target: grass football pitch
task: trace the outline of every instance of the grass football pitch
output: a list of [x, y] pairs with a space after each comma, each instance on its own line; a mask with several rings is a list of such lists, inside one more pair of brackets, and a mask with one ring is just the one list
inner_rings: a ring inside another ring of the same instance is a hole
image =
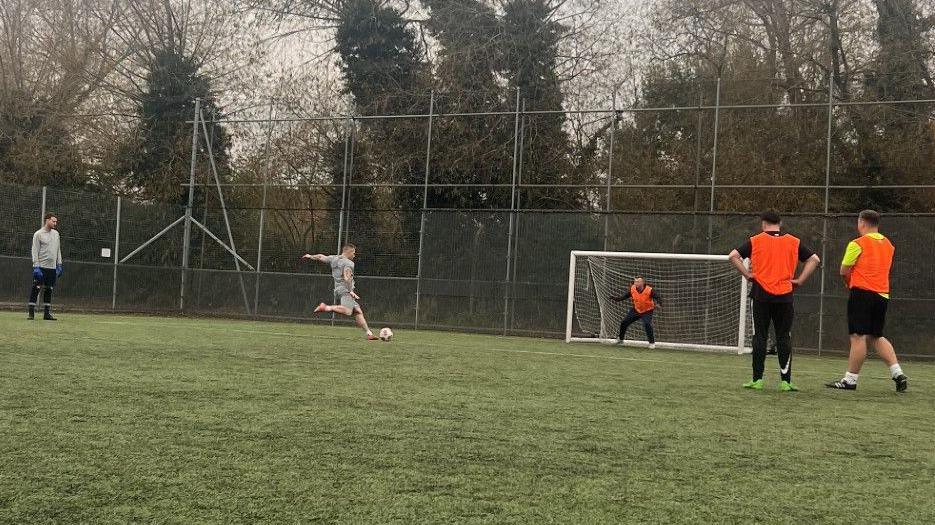
[[766, 391], [740, 389], [749, 374], [749, 356], [619, 348], [533, 339], [399, 330], [391, 343], [366, 342], [355, 329], [326, 326], [196, 319], [62, 314], [60, 322], [26, 321], [21, 313], [0, 313], [0, 523], [361, 523], [636, 523], [934, 523], [935, 511], [935, 363], [903, 362], [911, 387], [898, 396], [882, 362], [868, 360], [857, 391], [831, 391], [822, 384], [843, 374], [844, 357], [797, 356], [793, 366], [800, 393], [778, 393], [775, 358], [769, 357]]

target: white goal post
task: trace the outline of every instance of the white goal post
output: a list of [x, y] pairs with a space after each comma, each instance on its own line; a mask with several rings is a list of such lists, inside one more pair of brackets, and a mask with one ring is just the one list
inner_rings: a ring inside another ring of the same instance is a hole
[[[659, 295], [659, 307], [654, 311], [653, 322], [657, 347], [709, 351], [730, 351], [747, 354], [751, 351], [752, 323], [748, 315], [748, 283], [729, 262], [727, 255], [712, 255], [636, 252], [576, 251], [570, 253], [565, 341], [570, 342], [618, 343], [619, 324], [630, 308], [629, 289], [635, 277], [642, 277]], [[629, 327], [624, 344], [630, 346], [648, 346], [642, 324], [638, 321]], [[612, 301], [611, 296], [623, 296], [625, 301]]]

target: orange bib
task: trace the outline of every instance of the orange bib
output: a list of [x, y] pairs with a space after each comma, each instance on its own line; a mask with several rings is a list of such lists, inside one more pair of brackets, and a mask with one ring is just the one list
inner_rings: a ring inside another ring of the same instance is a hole
[[634, 308], [638, 313], [642, 314], [654, 310], [654, 302], [652, 298], [652, 287], [648, 285], [644, 285], [643, 291], [639, 292], [635, 285], [631, 285], [630, 292]]
[[860, 245], [861, 251], [853, 268], [849, 282], [849, 288], [857, 288], [868, 291], [887, 294], [890, 290], [889, 275], [892, 264], [895, 248], [887, 238], [875, 239], [867, 234], [853, 241]]
[[793, 279], [798, 260], [799, 239], [789, 234], [777, 236], [764, 232], [751, 238], [752, 251], [751, 256], [751, 270], [754, 274], [756, 282], [766, 292], [773, 295], [783, 295], [793, 292], [793, 287], [791, 281]]

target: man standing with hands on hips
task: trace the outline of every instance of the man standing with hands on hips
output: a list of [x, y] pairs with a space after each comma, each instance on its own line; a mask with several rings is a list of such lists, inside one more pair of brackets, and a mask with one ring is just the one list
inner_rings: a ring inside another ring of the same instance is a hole
[[43, 227], [36, 231], [33, 236], [31, 253], [33, 269], [32, 276], [33, 281], [28, 304], [28, 320], [35, 320], [35, 311], [40, 290], [44, 287], [43, 303], [45, 320], [56, 320], [52, 315], [51, 309], [52, 293], [57, 279], [63, 272], [59, 233], [57, 229], [58, 220], [55, 214], [47, 213], [44, 217]]
[[[760, 216], [762, 232], [750, 238], [741, 246], [729, 253], [729, 260], [747, 280], [752, 281], [753, 315], [754, 330], [752, 364], [752, 380], [742, 385], [745, 389], [762, 390], [769, 329], [772, 324], [775, 331], [777, 351], [780, 368], [780, 392], [794, 392], [799, 389], [791, 382], [792, 362], [791, 331], [794, 317], [793, 295], [794, 289], [804, 283], [820, 264], [820, 258], [802, 244], [798, 238], [781, 230], [781, 218], [776, 210], [768, 210]], [[799, 277], [795, 277], [796, 269], [799, 262], [805, 263]], [[745, 267], [743, 259], [750, 259], [750, 270]]]

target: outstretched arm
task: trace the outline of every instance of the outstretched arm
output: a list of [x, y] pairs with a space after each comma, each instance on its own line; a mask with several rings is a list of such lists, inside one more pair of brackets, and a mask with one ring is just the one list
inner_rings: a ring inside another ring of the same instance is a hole
[[319, 262], [324, 262], [326, 257], [326, 256], [322, 254], [318, 254], [312, 255], [307, 253], [302, 256], [302, 259], [318, 261]]

